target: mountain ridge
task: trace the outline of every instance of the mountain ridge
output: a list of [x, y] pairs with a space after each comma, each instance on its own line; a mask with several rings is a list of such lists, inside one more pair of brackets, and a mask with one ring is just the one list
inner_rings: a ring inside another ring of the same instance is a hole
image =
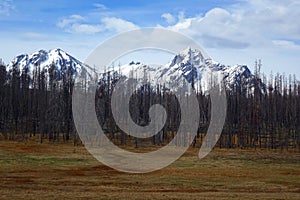
[[[149, 82], [154, 83], [158, 81], [165, 81], [169, 82], [173, 81], [177, 81], [183, 77], [191, 84], [197, 87], [201, 87], [202, 90], [207, 91], [212, 83], [211, 82], [212, 75], [224, 81], [228, 88], [232, 88], [236, 83], [240, 83], [241, 80], [246, 80], [247, 84], [250, 84], [254, 76], [246, 65], [242, 65], [226, 66], [219, 63], [210, 58], [206, 58], [198, 49], [192, 49], [188, 47], [174, 56], [175, 57], [166, 64], [154, 67], [149, 65], [138, 62], [133, 62], [121, 66], [119, 70], [122, 75], [126, 77], [130, 77], [134, 74], [147, 79]], [[61, 80], [62, 74], [66, 72], [66, 70], [71, 69], [71, 74], [73, 78], [80, 76], [83, 72], [87, 72], [90, 78], [94, 78], [95, 69], [94, 69], [75, 58], [61, 49], [53, 49], [48, 51], [40, 50], [32, 54], [21, 54], [17, 56], [8, 64], [7, 69], [8, 73], [11, 73], [14, 67], [18, 67], [21, 72], [25, 71], [32, 77], [34, 72], [38, 66], [48, 74], [51, 66], [53, 66], [57, 72], [58, 80]], [[143, 76], [146, 71], [147, 77]]]
[[61, 80], [62, 76], [62, 73], [66, 72], [70, 67], [72, 77], [76, 77], [84, 71], [88, 73], [91, 78], [92, 76], [93, 69], [64, 51], [58, 48], [47, 51], [45, 50], [40, 50], [31, 54], [21, 54], [17, 56], [7, 65], [7, 69], [8, 73], [11, 73], [14, 67], [18, 67], [22, 73], [24, 72], [28, 73], [28, 75], [32, 77], [35, 70], [40, 66], [40, 70], [46, 72], [44, 73], [49, 73], [50, 68], [54, 66], [58, 80]]
[[182, 77], [186, 79], [188, 83], [192, 84], [196, 87], [201, 87], [201, 89], [205, 91], [209, 90], [210, 86], [212, 85], [211, 80], [212, 78], [218, 82], [223, 81], [223, 79], [229, 89], [233, 88], [236, 83], [241, 83], [242, 80], [245, 80], [247, 84], [251, 83], [254, 76], [246, 65], [242, 65], [226, 66], [219, 63], [210, 58], [205, 58], [199, 50], [195, 49], [187, 48], [176, 55], [167, 64], [154, 67], [138, 62], [137, 63], [133, 62], [129, 64], [124, 65], [120, 67], [122, 74], [127, 77], [132, 76], [132, 72], [136, 74], [135, 77], [146, 77], [142, 75], [146, 70], [147, 74], [146, 76], [148, 81], [154, 83], [160, 81], [170, 82], [182, 80]]

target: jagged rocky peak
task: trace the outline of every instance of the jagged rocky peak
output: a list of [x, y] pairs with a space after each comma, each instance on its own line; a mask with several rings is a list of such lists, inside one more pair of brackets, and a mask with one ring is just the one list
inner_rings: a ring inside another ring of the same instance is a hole
[[192, 65], [196, 65], [200, 66], [200, 65], [205, 63], [205, 58], [201, 52], [198, 50], [189, 47], [182, 51], [174, 57], [170, 64], [171, 67], [177, 64]]
[[134, 73], [144, 75], [144, 69], [147, 69], [147, 77], [149, 77], [150, 82], [154, 83], [162, 80], [166, 82], [174, 82], [184, 79], [188, 82], [198, 86], [205, 91], [210, 88], [210, 83], [213, 77], [217, 77], [218, 81], [224, 81], [228, 88], [232, 88], [235, 84], [239, 84], [244, 78], [246, 82], [250, 83], [253, 76], [248, 67], [244, 65], [226, 66], [220, 63], [219, 63], [208, 57], [204, 53], [197, 49], [193, 49], [189, 47], [184, 50], [180, 52], [171, 59], [169, 63], [156, 67], [144, 65], [138, 65], [138, 67], [133, 67], [129, 65], [125, 65], [121, 67], [123, 75], [127, 75], [129, 70], [134, 70]]
[[[170, 62], [164, 65], [154, 66], [148, 65], [140, 62], [134, 61], [125, 65], [118, 67], [115, 73], [121, 73], [122, 76], [126, 76], [141, 77], [143, 80], [145, 76], [153, 84], [158, 81], [175, 82], [179, 80], [183, 77], [190, 83], [201, 86], [204, 91], [208, 89], [212, 74], [224, 80], [225, 84], [230, 88], [234, 85], [241, 82], [245, 77], [250, 84], [253, 76], [248, 67], [244, 65], [226, 66], [214, 61], [213, 59], [206, 57], [204, 53], [199, 50], [188, 47], [184, 50], [180, 52], [171, 59]], [[22, 54], [13, 59], [8, 66], [9, 74], [14, 67], [18, 67], [22, 73], [25, 69], [29, 75], [33, 75], [33, 73], [38, 67], [47, 73], [50, 67], [54, 66], [57, 73], [58, 78], [61, 78], [66, 69], [71, 70], [72, 77], [77, 77], [83, 74], [83, 72], [88, 75], [91, 79], [97, 77], [95, 70], [76, 59], [72, 56], [60, 49], [54, 49], [49, 51], [41, 50], [29, 55], [27, 54]]]

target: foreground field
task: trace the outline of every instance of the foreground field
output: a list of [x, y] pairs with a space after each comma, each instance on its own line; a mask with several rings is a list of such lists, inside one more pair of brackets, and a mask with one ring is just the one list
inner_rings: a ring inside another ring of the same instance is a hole
[[0, 141], [0, 199], [7, 199], [296, 199], [300, 199], [300, 153], [289, 152], [232, 150], [215, 150], [203, 160], [197, 160], [198, 149], [191, 148], [183, 157], [165, 169], [156, 172], [145, 174], [130, 174], [118, 172], [103, 165], [97, 161], [82, 147], [74, 147], [70, 144], [39, 144], [35, 142], [29, 142], [25, 143]]

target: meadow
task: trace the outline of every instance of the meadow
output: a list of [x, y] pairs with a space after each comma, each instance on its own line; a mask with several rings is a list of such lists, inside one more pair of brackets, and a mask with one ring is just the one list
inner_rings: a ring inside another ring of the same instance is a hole
[[244, 150], [240, 149], [228, 150], [216, 148], [206, 158], [199, 160], [197, 156], [199, 149], [191, 147], [181, 158], [168, 167], [158, 171], [144, 174], [132, 174], [119, 172], [100, 163], [91, 156], [83, 146], [73, 146], [71, 142], [66, 144], [58, 143], [40, 143], [31, 140], [26, 142], [6, 141], [0, 141], [0, 199], [296, 199], [300, 199], [300, 153], [291, 151], [258, 150]]

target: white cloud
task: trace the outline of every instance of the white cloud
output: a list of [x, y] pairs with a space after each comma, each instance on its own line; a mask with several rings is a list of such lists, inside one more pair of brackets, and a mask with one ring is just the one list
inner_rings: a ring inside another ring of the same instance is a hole
[[9, 16], [11, 12], [11, 11], [15, 10], [15, 6], [13, 5], [13, 1], [11, 0], [0, 0], [0, 15], [7, 15]]
[[74, 23], [76, 24], [72, 24], [71, 28], [67, 31], [73, 33], [71, 32], [86, 34], [92, 34], [96, 33], [101, 32], [105, 29], [104, 28], [102, 25], [94, 25], [86, 24], [82, 24]]
[[283, 38], [289, 40], [300, 40], [300, 27], [296, 20], [300, 18], [300, 1], [288, 0], [283, 1], [279, 0], [248, 0], [246, 1], [239, 1], [239, 3], [227, 8], [213, 8], [203, 15], [198, 15], [191, 17], [185, 17], [183, 13], [179, 13], [179, 20], [176, 24], [166, 27], [172, 30], [179, 31], [195, 38], [199, 40], [208, 47], [217, 48], [217, 47], [234, 48], [246, 48], [250, 46], [254, 47], [265, 46], [270, 46], [274, 45], [273, 40], [280, 40]]
[[178, 16], [179, 22], [183, 21], [185, 18], [185, 14], [182, 10], [181, 12], [179, 12]]
[[176, 19], [172, 14], [168, 13], [165, 13], [160, 16], [165, 19], [168, 24], [171, 24], [175, 22], [176, 20]]
[[108, 8], [104, 5], [99, 3], [94, 4], [94, 7], [96, 7], [96, 9], [101, 10], [105, 10]]
[[300, 2], [293, 0], [284, 0], [286, 1], [278, 0], [265, 0], [261, 1], [255, 0], [249, 0], [246, 7], [243, 9], [246, 10], [242, 13], [243, 17], [242, 21], [249, 25], [256, 25], [257, 28], [252, 27], [256, 31], [269, 37], [288, 37], [292, 39], [300, 39], [300, 28], [299, 24], [296, 19], [299, 19], [300, 15]]
[[100, 20], [100, 23], [88, 23], [87, 19], [79, 15], [72, 15], [58, 22], [57, 25], [58, 27], [63, 29], [67, 32], [72, 33], [89, 34], [93, 34], [102, 32], [107, 31], [117, 32], [117, 33], [130, 30], [137, 29], [138, 27], [137, 25], [133, 24], [133, 23], [120, 18], [110, 17], [105, 17]]
[[280, 47], [288, 49], [293, 49], [300, 50], [300, 46], [295, 43], [296, 42], [285, 40], [273, 40], [272, 43], [277, 46]]
[[68, 17], [59, 21], [57, 24], [58, 27], [63, 28], [64, 28], [72, 24], [74, 24], [85, 20], [85, 18], [79, 15], [72, 15]]
[[112, 31], [121, 32], [126, 31], [133, 30], [138, 28], [139, 27], [131, 22], [124, 20], [120, 18], [110, 17], [106, 17], [101, 20], [106, 29]]
[[183, 19], [179, 20], [179, 22], [172, 26], [168, 27], [169, 28], [175, 31], [189, 31], [190, 28], [192, 24], [191, 24], [193, 20], [194, 22], [195, 18], [186, 18], [188, 19]]

